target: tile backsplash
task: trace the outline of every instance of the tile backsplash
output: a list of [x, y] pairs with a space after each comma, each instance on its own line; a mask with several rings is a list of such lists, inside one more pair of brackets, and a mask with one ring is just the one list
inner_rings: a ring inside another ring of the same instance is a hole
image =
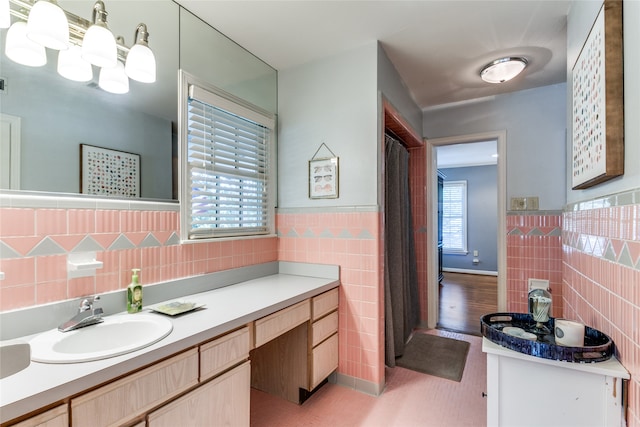
[[[140, 279], [144, 285], [278, 260], [276, 236], [242, 240], [180, 244], [178, 214], [177, 209], [161, 210], [128, 210], [122, 209], [3, 207], [0, 210], [0, 269], [4, 274], [4, 280], [0, 280], [0, 312], [89, 295], [124, 289], [131, 280], [131, 268], [141, 268]], [[103, 262], [103, 267], [97, 270], [95, 276], [69, 279], [66, 274], [68, 253], [96, 252], [96, 259]]]
[[640, 189], [620, 194], [567, 206], [563, 215], [563, 308], [564, 317], [576, 320], [595, 328], [610, 336], [616, 345], [616, 356], [631, 374], [628, 389], [627, 427], [640, 427]]
[[525, 213], [521, 212], [510, 212], [507, 216], [507, 312], [528, 313], [528, 278], [548, 280], [553, 299], [552, 316], [557, 317], [562, 314], [562, 213], [558, 211], [530, 211]]

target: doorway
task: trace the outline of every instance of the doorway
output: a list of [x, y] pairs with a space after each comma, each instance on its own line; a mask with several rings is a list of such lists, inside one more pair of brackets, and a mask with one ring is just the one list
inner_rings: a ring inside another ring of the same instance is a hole
[[496, 140], [498, 157], [497, 162], [497, 268], [497, 311], [506, 311], [506, 131], [495, 131], [468, 135], [440, 138], [427, 140], [426, 160], [428, 177], [427, 194], [430, 203], [427, 203], [427, 226], [431, 232], [429, 241], [427, 245], [428, 281], [427, 285], [428, 301], [428, 312], [427, 327], [436, 328], [438, 324], [440, 309], [440, 286], [438, 274], [438, 215], [437, 208], [438, 204], [437, 153], [436, 148], [451, 145], [465, 144]]
[[497, 312], [497, 140], [445, 145], [436, 147], [441, 207], [439, 202], [439, 265], [440, 273], [438, 328], [473, 335], [481, 335], [479, 319], [482, 315]]

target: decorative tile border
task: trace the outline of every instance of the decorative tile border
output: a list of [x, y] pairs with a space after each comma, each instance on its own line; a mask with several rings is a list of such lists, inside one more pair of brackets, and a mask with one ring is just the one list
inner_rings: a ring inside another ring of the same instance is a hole
[[508, 230], [507, 235], [514, 235], [537, 236], [562, 236], [562, 229], [559, 227], [554, 227], [547, 230], [547, 229], [535, 227], [528, 229], [521, 227], [515, 227]]
[[56, 240], [57, 236], [46, 236], [25, 254], [21, 254], [18, 250], [12, 247], [10, 243], [0, 240], [0, 259], [8, 259], [39, 256], [60, 255], [71, 253], [123, 250], [128, 249], [144, 248], [180, 245], [180, 240], [176, 233], [172, 232], [169, 238], [162, 242], [150, 231], [139, 244], [135, 244], [123, 233], [119, 234], [112, 244], [104, 246], [96, 240], [90, 235], [85, 236], [78, 245], [69, 250], [64, 249]]
[[640, 189], [631, 191], [592, 200], [567, 205], [563, 217], [564, 228], [563, 235], [563, 245], [577, 250], [588, 255], [610, 261], [640, 271]]

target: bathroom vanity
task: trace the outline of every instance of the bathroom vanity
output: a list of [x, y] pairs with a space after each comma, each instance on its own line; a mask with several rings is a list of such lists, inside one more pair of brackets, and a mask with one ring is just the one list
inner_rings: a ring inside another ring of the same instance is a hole
[[299, 403], [338, 367], [338, 282], [337, 267], [335, 277], [316, 277], [279, 273], [180, 298], [204, 305], [202, 309], [171, 318], [174, 329], [166, 338], [148, 347], [124, 355], [85, 363], [57, 364], [32, 363], [28, 368], [2, 380], [1, 415], [2, 425], [37, 426], [102, 426], [249, 425], [250, 388], [254, 387]]
[[499, 426], [576, 426], [623, 427], [623, 380], [629, 379], [629, 374], [621, 364], [613, 357], [606, 361], [591, 363], [576, 363], [546, 359], [525, 354], [502, 347], [483, 337], [483, 350], [487, 355], [487, 423], [488, 427]]

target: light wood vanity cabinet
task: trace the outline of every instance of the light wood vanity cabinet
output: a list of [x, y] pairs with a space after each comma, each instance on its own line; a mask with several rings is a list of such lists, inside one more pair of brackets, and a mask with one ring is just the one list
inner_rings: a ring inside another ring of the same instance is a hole
[[[250, 342], [249, 328], [245, 327], [223, 335], [192, 349], [129, 376], [71, 400], [73, 426], [107, 426], [127, 424], [151, 411], [147, 416], [149, 426], [204, 425], [249, 425], [250, 366], [248, 361]], [[171, 400], [187, 391], [187, 393], [173, 400]], [[239, 364], [235, 369], [227, 370]]]
[[64, 427], [69, 426], [67, 405], [61, 405], [39, 414], [12, 426], [13, 427]]
[[108, 426], [125, 424], [144, 414], [152, 408], [163, 403], [185, 391], [198, 383], [198, 350], [194, 348], [185, 352], [106, 385], [71, 400], [72, 426]]
[[339, 298], [339, 292], [337, 287], [331, 290], [312, 298], [312, 320], [315, 321], [321, 318], [327, 314], [337, 310], [338, 306]]
[[316, 387], [338, 367], [338, 302], [339, 298], [338, 287], [312, 298], [312, 318], [310, 344], [310, 370], [309, 382], [307, 390], [311, 391]]
[[259, 347], [291, 330], [297, 326], [309, 320], [310, 316], [310, 301], [306, 300], [299, 303], [262, 318], [255, 322], [255, 347]]
[[338, 366], [338, 287], [303, 302], [269, 315], [255, 322], [255, 347], [251, 352], [252, 370], [251, 383], [252, 387], [288, 400], [295, 403], [302, 403], [318, 385], [326, 379]]
[[208, 382], [152, 413], [148, 417], [148, 427], [205, 426], [250, 426], [250, 365], [248, 361], [243, 364]]
[[200, 381], [204, 381], [237, 364], [247, 359], [249, 355], [250, 345], [250, 334], [249, 327], [246, 326], [236, 331], [229, 333], [213, 340], [200, 346]]
[[74, 397], [64, 404], [36, 415], [13, 426], [30, 427], [133, 426], [137, 427], [222, 425], [248, 426], [250, 414], [250, 390], [252, 386], [298, 403], [302, 403], [305, 391], [311, 391], [336, 369], [338, 364], [338, 288], [307, 299], [198, 345], [138, 371], [134, 371], [114, 381]]

